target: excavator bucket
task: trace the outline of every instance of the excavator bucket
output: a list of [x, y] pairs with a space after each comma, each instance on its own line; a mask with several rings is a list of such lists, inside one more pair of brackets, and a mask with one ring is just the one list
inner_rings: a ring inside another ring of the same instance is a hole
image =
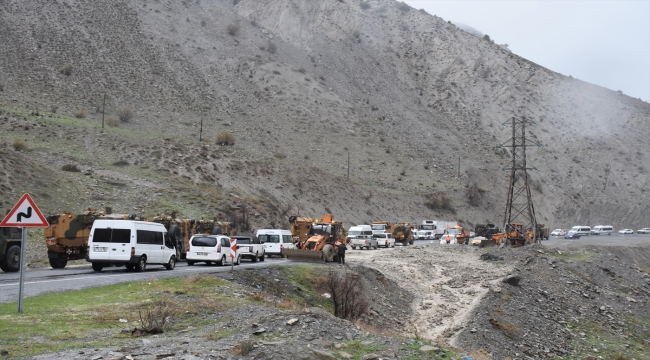
[[310, 250], [294, 249], [281, 249], [281, 255], [286, 256], [289, 260], [302, 261], [308, 261], [323, 262], [323, 252], [321, 251]]

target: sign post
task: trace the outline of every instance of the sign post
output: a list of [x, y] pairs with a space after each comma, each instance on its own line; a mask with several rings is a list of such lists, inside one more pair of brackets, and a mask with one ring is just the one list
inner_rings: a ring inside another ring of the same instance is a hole
[[27, 227], [49, 227], [48, 223], [28, 193], [26, 192], [0, 223], [0, 227], [18, 227], [22, 229], [22, 235], [20, 262], [19, 296], [18, 303], [18, 312], [23, 313], [23, 300], [24, 272], [26, 259], [27, 237]]
[[231, 264], [231, 270], [234, 271], [234, 263], [236, 255], [237, 248], [236, 239], [232, 238], [231, 239], [231, 246], [230, 250]]

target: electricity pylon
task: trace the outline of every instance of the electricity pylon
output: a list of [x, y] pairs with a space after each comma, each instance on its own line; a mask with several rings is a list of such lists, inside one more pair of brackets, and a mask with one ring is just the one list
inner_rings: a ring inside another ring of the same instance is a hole
[[[529, 146], [539, 146], [539, 144], [531, 142], [527, 145], [526, 132], [526, 125], [534, 123], [524, 117], [513, 117], [511, 121], [512, 131], [512, 138], [503, 143], [501, 147], [506, 147], [511, 148], [512, 161], [510, 167], [510, 180], [507, 197], [507, 202], [503, 221], [507, 244], [523, 244], [527, 242], [533, 242], [537, 237], [537, 222], [529, 184], [529, 179], [527, 170], [532, 169], [527, 167], [526, 156], [526, 148]], [[531, 230], [533, 234], [532, 240], [527, 238], [524, 233]], [[513, 224], [520, 224], [524, 226], [517, 226]], [[507, 126], [508, 122], [502, 125]], [[508, 170], [507, 166], [503, 171]]]

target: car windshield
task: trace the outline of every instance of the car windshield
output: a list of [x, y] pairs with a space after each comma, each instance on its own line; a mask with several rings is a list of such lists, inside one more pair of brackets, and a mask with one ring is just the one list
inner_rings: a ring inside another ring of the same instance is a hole
[[384, 224], [375, 224], [377, 225], [372, 225], [372, 230], [384, 230], [386, 229], [386, 225]]
[[421, 225], [421, 230], [436, 230], [435, 225]]
[[360, 235], [362, 235], [362, 231], [358, 230], [351, 230], [347, 233], [351, 236]]
[[450, 228], [452, 229], [448, 229], [448, 234], [453, 235], [461, 234], [460, 233], [460, 229], [456, 228]]
[[261, 234], [263, 235], [258, 235], [258, 240], [259, 238], [260, 243], [279, 243], [280, 241], [280, 237], [281, 236], [277, 235]]

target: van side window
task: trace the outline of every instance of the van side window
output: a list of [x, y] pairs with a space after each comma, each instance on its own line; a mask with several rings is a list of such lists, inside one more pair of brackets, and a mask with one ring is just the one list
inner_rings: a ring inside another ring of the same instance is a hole
[[93, 242], [95, 242], [110, 243], [111, 239], [111, 229], [100, 228], [96, 228], [94, 232], [93, 237]]
[[113, 229], [112, 234], [111, 242], [114, 243], [130, 243], [131, 234], [131, 230], [129, 229]]
[[164, 239], [164, 245], [168, 248], [174, 248], [174, 245], [171, 240], [171, 237], [167, 236], [166, 235], [165, 237], [163, 232], [156, 232], [156, 238], [158, 243], [159, 240], [161, 244], [162, 243]]
[[265, 244], [263, 243], [267, 242], [268, 235], [260, 235], [259, 234], [258, 239], [261, 244]]
[[163, 240], [162, 233], [160, 232], [147, 231], [151, 234], [150, 236], [152, 239], [152, 244], [159, 245], [163, 245]]
[[282, 235], [283, 241], [283, 243], [292, 243], [293, 241], [293, 237], [290, 235]]
[[230, 241], [230, 239], [226, 238], [222, 238], [221, 241], [221, 245], [225, 247], [229, 247], [231, 246]]
[[137, 243], [140, 244], [154, 244], [155, 242], [155, 234], [149, 231], [141, 230], [137, 230], [136, 234], [137, 236]]

